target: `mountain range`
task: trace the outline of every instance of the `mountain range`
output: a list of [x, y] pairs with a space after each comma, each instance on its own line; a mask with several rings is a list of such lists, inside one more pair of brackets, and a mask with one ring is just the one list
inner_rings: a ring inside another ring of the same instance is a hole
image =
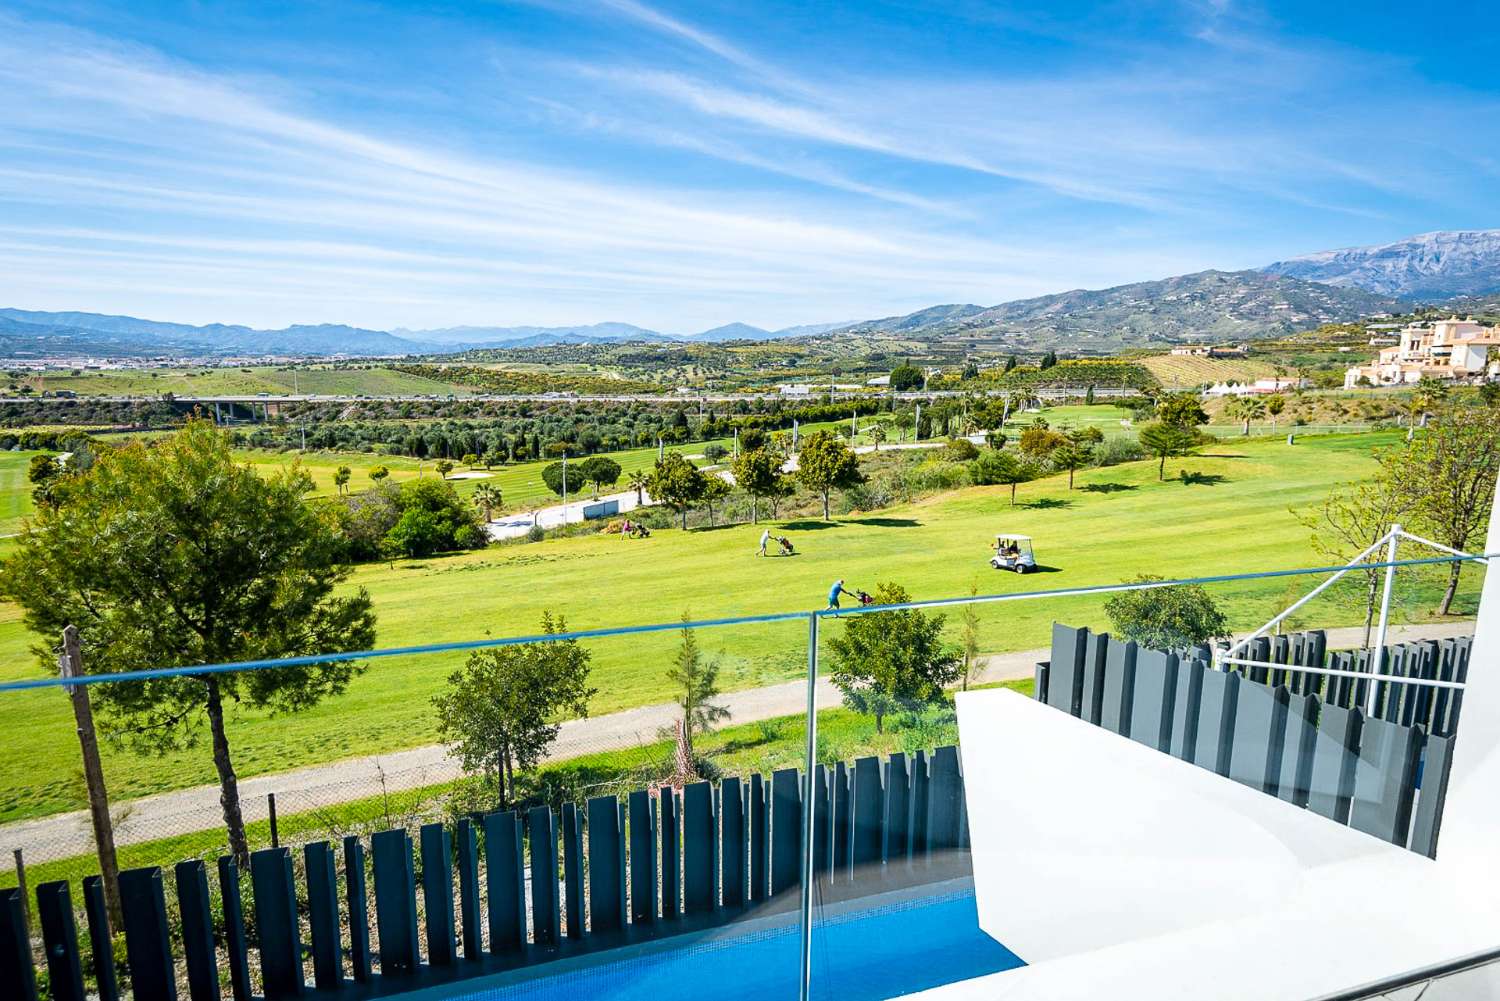
[[0, 309], [0, 356], [16, 359], [78, 355], [130, 358], [165, 356], [388, 356], [457, 353], [478, 348], [522, 348], [550, 344], [601, 344], [630, 342], [699, 343], [821, 338], [949, 339], [1020, 350], [1103, 351], [1192, 340], [1221, 341], [1282, 334], [1328, 322], [1342, 322], [1405, 309], [1416, 303], [1450, 303], [1458, 311], [1494, 304], [1500, 296], [1500, 229], [1433, 232], [1382, 245], [1341, 249], [1295, 257], [1257, 269], [1229, 272], [1210, 270], [1100, 290], [1076, 290], [993, 305], [945, 304], [898, 316], [856, 322], [809, 324], [769, 330], [737, 322], [687, 335], [671, 335], [619, 321], [567, 327], [475, 326], [383, 331], [334, 324], [296, 325], [270, 331], [232, 324], [191, 325], [91, 313]]
[[1443, 300], [1464, 296], [1480, 296], [1500, 290], [1500, 229], [1426, 233], [1383, 245], [1340, 249], [1296, 257], [1267, 266], [1263, 271], [1344, 287], [1356, 288], [1406, 299]]

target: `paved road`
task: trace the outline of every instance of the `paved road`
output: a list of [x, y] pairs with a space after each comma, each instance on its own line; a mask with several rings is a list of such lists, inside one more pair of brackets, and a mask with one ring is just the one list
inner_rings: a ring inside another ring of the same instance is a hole
[[[247, 822], [266, 819], [268, 793], [276, 792], [280, 814], [324, 808], [352, 800], [440, 783], [458, 777], [460, 769], [439, 744], [381, 755], [356, 758], [284, 773], [244, 779], [239, 786]], [[217, 827], [222, 821], [217, 785], [206, 785], [117, 804], [116, 841], [120, 846]], [[564, 723], [548, 760], [562, 760], [584, 754], [635, 747], [655, 741], [660, 730], [673, 722], [679, 709], [670, 702]], [[0, 826], [0, 853], [21, 846], [32, 863], [92, 852], [91, 826], [86, 811], [77, 811]], [[728, 694], [723, 698], [733, 724], [803, 713], [805, 709], [805, 683], [793, 681]], [[982, 683], [1032, 677], [1034, 664], [1048, 655], [1046, 650], [1030, 650], [990, 656], [977, 680]], [[1392, 627], [1391, 642], [1471, 634], [1472, 621]], [[1362, 629], [1343, 628], [1329, 631], [1329, 649], [1348, 649], [1362, 642]], [[825, 679], [819, 683], [817, 701], [820, 708], [837, 706], [840, 695]]]

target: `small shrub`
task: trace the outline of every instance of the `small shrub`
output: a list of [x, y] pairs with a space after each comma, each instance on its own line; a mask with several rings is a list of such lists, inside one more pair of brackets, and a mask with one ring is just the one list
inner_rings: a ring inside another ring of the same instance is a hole
[[971, 442], [963, 438], [956, 438], [949, 440], [944, 449], [944, 458], [950, 461], [959, 462], [966, 462], [978, 457], [979, 453], [978, 448]]
[[1146, 456], [1137, 438], [1129, 435], [1121, 435], [1107, 438], [1093, 450], [1095, 464], [1101, 467], [1139, 460]]
[[546, 532], [544, 528], [538, 524], [534, 524], [528, 529], [525, 537], [528, 542], [542, 542], [546, 537]]

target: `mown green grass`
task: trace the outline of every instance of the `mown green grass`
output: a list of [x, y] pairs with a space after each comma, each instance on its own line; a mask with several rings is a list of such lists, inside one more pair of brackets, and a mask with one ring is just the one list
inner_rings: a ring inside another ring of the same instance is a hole
[[27, 475], [31, 458], [37, 452], [19, 451], [15, 452], [0, 452], [0, 535], [9, 535], [20, 531], [22, 519], [34, 510], [31, 495], [32, 486], [28, 480]]
[[[820, 608], [834, 578], [871, 591], [881, 581], [896, 581], [920, 598], [1054, 589], [1115, 582], [1146, 572], [1175, 577], [1324, 565], [1291, 509], [1319, 502], [1333, 484], [1369, 473], [1372, 445], [1393, 443], [1397, 434], [1309, 437], [1292, 446], [1265, 439], [1221, 443], [1204, 455], [1168, 463], [1169, 476], [1183, 466], [1203, 475], [1204, 483], [1158, 482], [1155, 461], [1080, 472], [1073, 492], [1059, 476], [1020, 487], [1021, 506], [1010, 508], [1007, 487], [968, 488], [866, 516], [776, 524], [796, 542], [798, 557], [761, 559], [754, 555], [759, 528], [747, 524], [693, 531], [660, 530], [649, 541], [591, 536], [505, 546], [440, 558], [360, 567], [349, 586], [368, 588], [378, 616], [381, 647], [534, 633], [543, 611], [562, 612], [573, 629], [615, 626]], [[241, 775], [270, 773], [355, 755], [423, 745], [436, 739], [431, 703], [462, 654], [374, 660], [344, 695], [303, 714], [281, 717], [236, 710], [230, 722], [230, 738]], [[0, 821], [80, 807], [82, 800], [69, 712], [60, 689], [0, 696]], [[672, 690], [665, 673], [679, 637], [670, 632], [588, 641], [594, 656], [595, 714], [668, 700]], [[789, 622], [703, 631], [699, 642], [721, 660], [721, 681], [728, 690], [794, 678], [805, 670], [806, 623]], [[1069, 597], [981, 606], [981, 647], [990, 652], [1045, 647], [1052, 620], [1103, 625], [1102, 598]], [[123, 799], [214, 781], [208, 750], [200, 747], [155, 759], [108, 751], [105, 766], [114, 798]], [[1214, 592], [1236, 627], [1252, 627], [1297, 596], [1296, 581], [1274, 580], [1214, 587]], [[1033, 535], [1039, 562], [1059, 572], [1020, 577], [987, 569], [987, 548], [1002, 529]], [[42, 673], [14, 608], [0, 605], [0, 678], [32, 677]], [[1305, 624], [1323, 626], [1354, 622], [1354, 608], [1326, 601], [1304, 611]], [[1481, 574], [1467, 570], [1463, 596], [1471, 602]], [[1409, 607], [1411, 616], [1430, 608], [1418, 594]], [[838, 621], [824, 621], [823, 636], [837, 635]], [[947, 628], [956, 639], [958, 614], [952, 612]]]

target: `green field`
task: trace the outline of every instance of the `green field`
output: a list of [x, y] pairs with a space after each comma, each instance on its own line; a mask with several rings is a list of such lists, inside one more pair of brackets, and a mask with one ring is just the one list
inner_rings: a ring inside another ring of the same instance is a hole
[[0, 452], [0, 535], [9, 535], [20, 531], [22, 519], [32, 511], [31, 485], [26, 477], [31, 457], [39, 453], [20, 451], [16, 452]]
[[[1146, 571], [1172, 577], [1323, 564], [1290, 510], [1317, 503], [1333, 483], [1365, 475], [1373, 466], [1369, 450], [1399, 437], [1387, 434], [1307, 438], [1290, 447], [1278, 438], [1220, 443], [1210, 454], [1169, 463], [1169, 475], [1184, 465], [1199, 475], [1196, 482], [1157, 482], [1155, 461], [1080, 472], [1071, 494], [1063, 476], [1025, 485], [1013, 510], [1004, 487], [966, 488], [867, 516], [779, 524], [797, 543], [797, 558], [755, 558], [756, 526], [740, 525], [689, 531], [661, 530], [645, 541], [589, 536], [503, 546], [440, 558], [360, 567], [350, 585], [368, 588], [379, 617], [379, 644], [393, 646], [534, 632], [543, 610], [561, 611], [574, 629], [614, 626], [820, 607], [833, 578], [870, 590], [881, 581], [897, 581], [918, 597], [1046, 589], [1119, 581]], [[343, 696], [303, 714], [274, 718], [248, 711], [234, 714], [230, 736], [241, 775], [270, 773], [321, 761], [430, 743], [434, 736], [431, 700], [462, 655], [379, 659]], [[76, 766], [37, 767], [37, 762], [75, 762], [76, 750], [66, 701], [58, 689], [0, 697], [0, 725], [9, 736], [0, 757], [0, 822], [78, 807], [83, 800]], [[671, 694], [665, 671], [678, 638], [665, 633], [592, 641], [596, 714], [665, 700]], [[804, 621], [705, 632], [700, 642], [721, 658], [725, 688], [746, 688], [795, 677], [805, 669]], [[1072, 598], [982, 606], [983, 646], [991, 652], [1045, 646], [1051, 621], [1102, 622], [1100, 599]], [[208, 752], [201, 748], [151, 759], [110, 751], [105, 762], [113, 795], [119, 800], [213, 780]], [[1235, 626], [1252, 626], [1295, 597], [1297, 581], [1275, 580], [1215, 588]], [[1058, 571], [1021, 578], [987, 569], [987, 547], [999, 529], [1033, 534], [1039, 562]], [[40, 674], [16, 608], [0, 605], [0, 678], [32, 677]], [[1353, 622], [1353, 608], [1329, 602], [1307, 608], [1308, 625]], [[1480, 574], [1467, 571], [1460, 607], [1471, 605]], [[1403, 614], [1422, 615], [1431, 604], [1403, 603]]]
[[129, 369], [102, 371], [84, 371], [74, 376], [71, 370], [48, 371], [33, 386], [39, 391], [70, 391], [83, 396], [157, 396], [165, 392], [180, 396], [268, 394], [274, 396], [296, 393], [308, 395], [396, 395], [469, 396], [473, 391], [453, 384], [378, 367], [367, 368], [300, 367], [296, 369], [260, 366], [247, 368]]

